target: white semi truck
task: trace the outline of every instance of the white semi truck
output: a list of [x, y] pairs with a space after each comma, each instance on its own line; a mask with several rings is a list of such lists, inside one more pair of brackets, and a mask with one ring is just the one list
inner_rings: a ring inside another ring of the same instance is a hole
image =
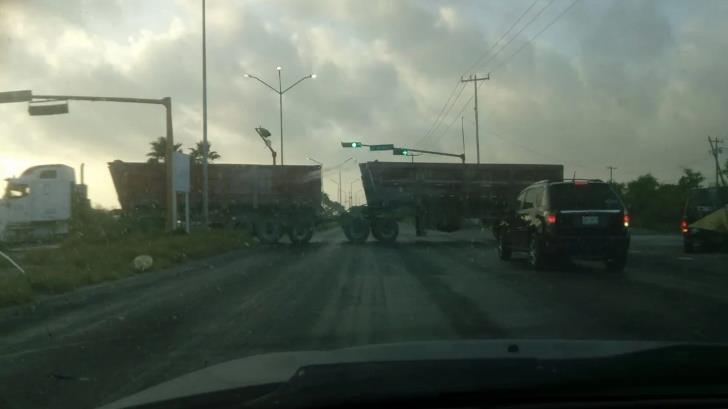
[[45, 240], [59, 237], [68, 233], [75, 193], [84, 185], [76, 185], [75, 180], [74, 169], [65, 165], [56, 164], [35, 166], [24, 171], [19, 178], [7, 178], [4, 194], [0, 200], [0, 242], [19, 242]]

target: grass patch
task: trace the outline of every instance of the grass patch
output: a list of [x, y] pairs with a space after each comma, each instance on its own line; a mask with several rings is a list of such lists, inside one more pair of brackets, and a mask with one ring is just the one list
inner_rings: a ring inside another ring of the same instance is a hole
[[17, 274], [6, 260], [0, 260], [0, 306], [31, 302], [37, 295], [62, 293], [85, 286], [137, 274], [132, 265], [133, 259], [140, 255], [150, 255], [154, 261], [153, 267], [145, 272], [156, 271], [190, 260], [202, 258], [249, 246], [253, 243], [249, 236], [237, 231], [215, 230], [196, 232], [190, 235], [182, 234], [168, 234], [158, 231], [138, 231], [122, 220], [117, 220], [106, 214], [101, 212], [93, 215], [58, 245], [53, 248], [41, 248], [9, 253], [26, 271], [26, 275]]

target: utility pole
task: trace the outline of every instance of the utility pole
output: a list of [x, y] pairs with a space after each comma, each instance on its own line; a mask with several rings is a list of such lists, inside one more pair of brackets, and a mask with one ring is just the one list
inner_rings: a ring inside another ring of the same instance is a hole
[[207, 136], [207, 93], [206, 70], [206, 29], [205, 0], [202, 0], [202, 70], [203, 92], [203, 161], [202, 165], [203, 181], [203, 217], [205, 228], [209, 227], [208, 177], [208, 154], [209, 150]]
[[[465, 142], [464, 125], [464, 116], [461, 116], [461, 133], [462, 137], [463, 153], [465, 152], [466, 148]], [[464, 164], [464, 159], [463, 162]]]
[[613, 171], [618, 169], [617, 167], [611, 166], [607, 166], [607, 168], [609, 171], [609, 182], [612, 183], [613, 183]]
[[472, 74], [467, 79], [461, 78], [461, 82], [473, 82], [474, 86], [474, 112], [475, 116], [476, 138], [476, 151], [477, 163], [480, 164], [479, 132], [478, 106], [478, 82], [490, 79], [488, 74], [484, 77], [479, 78], [476, 74]]
[[711, 154], [713, 155], [715, 163], [716, 178], [715, 183], [716, 187], [721, 186], [726, 186], [726, 182], [723, 175], [720, 165], [719, 158], [719, 154], [722, 153], [723, 149], [721, 145], [724, 141], [717, 138], [712, 138], [708, 135], [708, 141], [710, 145], [711, 149]]

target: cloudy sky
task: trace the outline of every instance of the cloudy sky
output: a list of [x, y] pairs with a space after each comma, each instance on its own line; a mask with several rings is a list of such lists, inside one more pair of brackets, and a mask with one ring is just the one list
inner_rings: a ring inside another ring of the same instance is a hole
[[[270, 155], [252, 129], [260, 124], [271, 130], [278, 147], [278, 95], [242, 74], [248, 71], [276, 84], [276, 66], [282, 66], [284, 86], [312, 72], [318, 78], [304, 81], [284, 96], [285, 163], [306, 164], [309, 156], [331, 166], [353, 155], [359, 160], [405, 160], [388, 154], [341, 149], [341, 139], [453, 152], [463, 151], [459, 120], [463, 114], [468, 161], [475, 160], [472, 84], [464, 88], [458, 82], [461, 75], [491, 73], [479, 90], [482, 162], [564, 163], [568, 175], [607, 178], [606, 166], [616, 166], [615, 179], [624, 181], [650, 171], [662, 181], [674, 181], [686, 165], [713, 175], [706, 137], [728, 134], [728, 1], [629, 1], [565, 0], [473, 1], [207, 0], [208, 100], [209, 139], [226, 163], [270, 163]], [[201, 0], [0, 0], [0, 90], [32, 89], [36, 93], [173, 98], [175, 139], [189, 147], [202, 136]], [[25, 105], [0, 104], [0, 177], [9, 177], [36, 163], [65, 163], [77, 168], [84, 161], [92, 202], [108, 207], [118, 206], [106, 163], [113, 160], [144, 161], [150, 140], [164, 134], [163, 109], [153, 106], [73, 102], [68, 116], [28, 117]], [[343, 179], [346, 187], [358, 176], [354, 166], [346, 166]], [[332, 194], [337, 189], [327, 174], [324, 187]], [[447, 160], [421, 157], [415, 160]]]

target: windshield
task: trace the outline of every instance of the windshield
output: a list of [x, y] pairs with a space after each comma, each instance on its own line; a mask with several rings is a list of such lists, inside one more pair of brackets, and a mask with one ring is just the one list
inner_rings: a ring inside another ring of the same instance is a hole
[[621, 210], [622, 206], [620, 200], [611, 188], [607, 184], [601, 183], [590, 183], [586, 184], [568, 183], [554, 184], [549, 187], [549, 193], [550, 203], [552, 208], [558, 210]]
[[[375, 361], [383, 374], [389, 361], [434, 360], [417, 368], [436, 371], [444, 359], [501, 360], [499, 369], [544, 354], [570, 359], [664, 343], [727, 343], [728, 335], [728, 211], [724, 209], [728, 173], [728, 0], [0, 0], [0, 285], [0, 408], [95, 408], [202, 369], [205, 381], [190, 380], [183, 392], [202, 393], [198, 387], [274, 381], [267, 375], [286, 372], [285, 382], [303, 382], [288, 364], [313, 376], [328, 370], [307, 367], [344, 360]], [[402, 367], [390, 384], [418, 387], [421, 379]], [[462, 386], [467, 370], [437, 396], [469, 395]], [[366, 394], [385, 394], [378, 376], [370, 376], [360, 385]], [[242, 358], [254, 368], [221, 371], [219, 366]], [[331, 392], [355, 378], [330, 375]], [[499, 396], [498, 375], [472, 379], [494, 385], [492, 396]], [[521, 372], [509, 377], [527, 385], [533, 377]]]

